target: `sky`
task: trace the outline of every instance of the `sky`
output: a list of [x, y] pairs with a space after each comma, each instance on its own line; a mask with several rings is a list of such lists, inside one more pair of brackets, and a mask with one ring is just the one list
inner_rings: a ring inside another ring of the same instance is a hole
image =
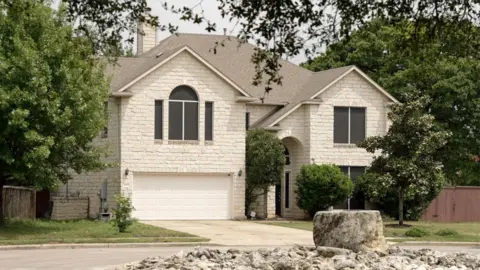
[[[226, 28], [228, 35], [235, 35], [238, 33], [239, 27], [235, 27], [235, 22], [231, 22], [226, 18], [222, 19], [220, 12], [218, 9], [218, 4], [216, 0], [166, 0], [171, 5], [173, 2], [176, 7], [184, 7], [182, 6], [195, 7], [196, 12], [204, 11], [205, 17], [217, 24], [217, 34], [223, 34], [223, 29]], [[166, 24], [170, 23], [179, 26], [179, 33], [202, 33], [209, 34], [205, 30], [205, 26], [179, 20], [179, 16], [168, 11], [165, 11], [160, 3], [165, 1], [155, 0], [148, 0], [148, 4], [152, 9], [152, 14], [159, 16], [159, 19], [162, 24]], [[296, 64], [306, 61], [306, 58], [303, 54], [289, 60]], [[159, 41], [171, 35], [168, 31], [163, 32], [159, 31]], [[195, 6], [201, 3], [201, 6]]]

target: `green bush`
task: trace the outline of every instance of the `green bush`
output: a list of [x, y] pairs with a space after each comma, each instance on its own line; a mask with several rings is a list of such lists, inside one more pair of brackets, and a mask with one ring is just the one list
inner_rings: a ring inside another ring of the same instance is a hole
[[[384, 214], [390, 216], [391, 218], [398, 219], [398, 193], [396, 189], [392, 187], [391, 183], [388, 179], [388, 177], [380, 177], [376, 173], [367, 172], [356, 180], [356, 190], [367, 200], [369, 200], [377, 205]], [[437, 197], [443, 187], [444, 183], [443, 178], [433, 183], [424, 182], [412, 185], [406, 190], [404, 204], [404, 216], [405, 220], [418, 220], [429, 205], [431, 201]]]
[[413, 237], [418, 238], [428, 235], [428, 231], [424, 230], [426, 229], [415, 227], [413, 227], [405, 232], [405, 235], [409, 237]]
[[246, 175], [245, 206], [246, 215], [250, 216], [250, 211], [257, 198], [262, 195], [268, 193], [269, 188], [275, 184], [277, 180], [282, 178], [285, 163], [284, 146], [281, 140], [272, 133], [263, 129], [252, 129], [247, 132], [246, 145]]
[[132, 207], [131, 198], [120, 195], [115, 196], [116, 205], [117, 207], [113, 209], [114, 216], [113, 218], [113, 222], [114, 226], [118, 228], [119, 232], [126, 232], [127, 228], [131, 225], [132, 225], [134, 220], [132, 217], [132, 212], [134, 209], [133, 205]]
[[460, 234], [456, 231], [452, 229], [442, 229], [438, 231], [434, 234], [436, 235], [441, 236], [456, 236]]
[[300, 173], [296, 179], [298, 189], [296, 190], [297, 198], [297, 205], [313, 217], [317, 211], [324, 210], [345, 200], [352, 195], [354, 187], [353, 183], [348, 176], [344, 175], [338, 167], [334, 165], [320, 165], [312, 164], [302, 166]]

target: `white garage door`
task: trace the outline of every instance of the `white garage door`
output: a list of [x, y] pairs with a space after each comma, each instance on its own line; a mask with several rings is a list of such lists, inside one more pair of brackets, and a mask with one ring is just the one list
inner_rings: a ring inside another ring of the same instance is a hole
[[222, 176], [194, 175], [172, 175], [150, 174], [134, 174], [132, 202], [135, 209], [133, 214], [135, 218], [142, 220], [200, 220], [231, 219], [231, 179], [228, 175]]

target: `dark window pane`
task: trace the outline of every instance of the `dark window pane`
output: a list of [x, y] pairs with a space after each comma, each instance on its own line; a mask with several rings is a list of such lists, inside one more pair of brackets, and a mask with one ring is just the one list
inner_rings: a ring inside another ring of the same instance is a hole
[[350, 108], [350, 127], [351, 125], [350, 133], [351, 138], [349, 142], [353, 144], [364, 139], [365, 139], [365, 133], [366, 129], [365, 128], [365, 108]]
[[174, 100], [198, 100], [198, 96], [197, 95], [193, 89], [187, 86], [177, 86], [171, 93], [169, 99]]
[[346, 175], [348, 175], [348, 166], [338, 166], [342, 172], [343, 173]]
[[357, 178], [365, 173], [365, 167], [350, 167], [350, 177], [352, 181], [356, 181]]
[[290, 159], [290, 155], [287, 147], [285, 146], [284, 145], [284, 150], [285, 160], [286, 158], [285, 163], [285, 165], [290, 165], [291, 163]]
[[169, 102], [169, 139], [174, 140], [182, 140], [182, 134], [183, 130], [182, 125], [183, 125], [182, 121], [183, 115], [183, 106], [181, 102]]
[[248, 112], [246, 112], [245, 118], [246, 116], [245, 122], [246, 126], [246, 130], [248, 130], [250, 126], [250, 113]]
[[213, 102], [206, 102], [205, 105], [205, 140], [213, 140]]
[[184, 140], [198, 140], [198, 124], [199, 120], [198, 113], [198, 103], [187, 102], [185, 103], [184, 104], [185, 108], [184, 127], [185, 129]]
[[108, 124], [109, 118], [108, 105], [108, 101], [107, 101], [105, 102], [104, 103], [104, 116], [106, 120], [105, 125], [103, 131], [102, 137], [104, 138], [108, 137]]
[[154, 139], [163, 139], [163, 101], [161, 100], [156, 100], [155, 103], [155, 110], [154, 135]]
[[348, 143], [348, 112], [349, 108], [347, 107], [335, 107], [334, 110], [334, 143]]
[[291, 173], [287, 172], [285, 174], [285, 208], [289, 208], [289, 190], [290, 174]]

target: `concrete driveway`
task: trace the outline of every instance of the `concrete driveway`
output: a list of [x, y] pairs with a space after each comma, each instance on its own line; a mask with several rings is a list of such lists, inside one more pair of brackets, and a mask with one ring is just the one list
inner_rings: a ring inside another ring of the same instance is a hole
[[270, 225], [260, 224], [248, 221], [141, 221], [144, 223], [169, 229], [188, 233], [211, 239], [211, 243], [225, 245], [267, 246], [304, 245], [314, 245], [313, 240], [313, 236], [311, 232], [301, 230]]

